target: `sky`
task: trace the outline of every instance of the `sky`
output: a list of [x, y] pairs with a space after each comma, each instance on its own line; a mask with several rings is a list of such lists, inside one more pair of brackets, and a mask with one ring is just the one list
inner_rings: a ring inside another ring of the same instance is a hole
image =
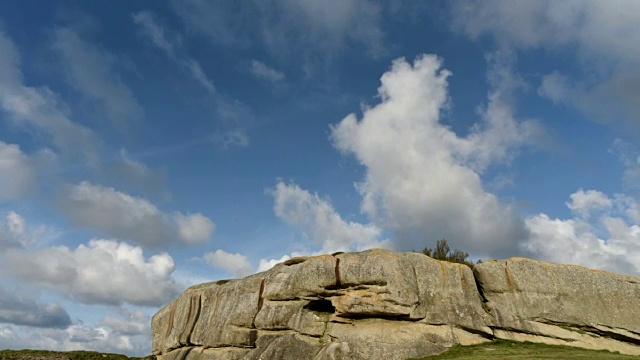
[[247, 276], [291, 257], [380, 247], [398, 251], [418, 251], [442, 238], [477, 261], [522, 256], [640, 276], [640, 2], [633, 0], [448, 1], [290, 0], [205, 1], [197, 0], [83, 2], [79, 1], [0, 1], [0, 348], [82, 349], [140, 355], [151, 353], [150, 317], [189, 286], [208, 281]]

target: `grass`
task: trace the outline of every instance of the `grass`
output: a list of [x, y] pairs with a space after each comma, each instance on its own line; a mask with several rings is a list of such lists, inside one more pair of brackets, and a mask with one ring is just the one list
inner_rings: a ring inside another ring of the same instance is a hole
[[564, 346], [549, 345], [526, 342], [513, 342], [500, 340], [472, 346], [455, 346], [440, 355], [422, 358], [425, 360], [439, 360], [452, 359], [463, 360], [467, 359], [471, 360], [508, 359], [517, 360], [532, 359], [560, 359], [619, 360], [640, 360], [638, 356], [623, 355], [603, 350], [590, 350]]
[[[617, 360], [640, 360], [638, 356], [623, 355], [602, 350], [598, 351], [562, 346], [549, 345], [525, 342], [513, 342], [500, 340], [473, 346], [455, 346], [444, 353], [439, 355], [423, 358], [423, 360], [446, 360], [450, 359], [465, 360], [484, 360], [503, 359], [518, 360], [552, 359]], [[2, 350], [0, 354], [0, 360], [155, 360], [152, 356], [141, 358], [130, 358], [124, 355], [82, 351], [60, 352], [40, 350]]]
[[131, 358], [124, 355], [118, 354], [101, 353], [88, 351], [80, 351], [60, 352], [44, 350], [2, 350], [0, 353], [0, 360], [152, 360], [156, 357], [148, 356], [150, 357], [139, 358], [133, 357]]

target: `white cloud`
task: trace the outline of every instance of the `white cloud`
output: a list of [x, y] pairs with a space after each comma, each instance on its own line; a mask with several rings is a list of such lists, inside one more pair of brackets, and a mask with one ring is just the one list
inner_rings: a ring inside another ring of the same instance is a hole
[[[640, 206], [633, 198], [620, 194], [611, 199], [601, 192], [593, 190], [586, 191], [580, 190], [570, 196], [572, 201], [567, 204], [573, 211], [577, 211], [578, 216], [570, 219], [551, 219], [545, 214], [540, 214], [526, 218], [526, 225], [532, 236], [522, 245], [532, 256], [554, 262], [575, 264], [622, 273], [628, 273], [636, 276], [640, 275], [640, 214], [638, 210]], [[594, 208], [603, 211], [600, 216], [590, 221], [583, 217], [583, 212]]]
[[133, 19], [136, 24], [141, 27], [142, 33], [156, 46], [162, 50], [173, 60], [179, 63], [189, 71], [193, 78], [197, 81], [206, 89], [211, 93], [215, 93], [215, 88], [212, 81], [209, 79], [202, 69], [199, 62], [189, 57], [179, 56], [177, 49], [178, 45], [169, 40], [166, 36], [165, 30], [156, 21], [152, 13], [147, 11], [143, 11], [132, 15]]
[[588, 217], [593, 212], [600, 210], [604, 210], [612, 207], [613, 203], [604, 193], [593, 190], [584, 191], [583, 189], [579, 189], [578, 191], [570, 195], [571, 201], [566, 203], [567, 206], [573, 213], [582, 217]]
[[560, 1], [546, 0], [522, 3], [518, 2], [461, 0], [455, 2], [452, 8], [453, 27], [475, 39], [487, 34], [496, 39], [502, 47], [545, 49], [561, 53], [568, 48], [577, 48], [577, 57], [571, 62], [575, 65], [572, 72], [584, 75], [575, 80], [556, 71], [543, 76], [538, 94], [551, 100], [577, 109], [585, 114], [595, 122], [614, 125], [639, 132], [640, 126], [637, 121], [640, 111], [636, 95], [640, 91], [638, 66], [640, 66], [640, 47], [628, 45], [640, 43], [640, 3], [633, 0], [619, 0], [611, 3], [595, 0], [576, 0]]
[[17, 125], [38, 130], [50, 137], [53, 144], [64, 151], [67, 155], [75, 157], [83, 157], [92, 162], [96, 162], [96, 138], [91, 130], [70, 120], [62, 110], [54, 93], [46, 87], [37, 88], [26, 86], [20, 68], [20, 57], [18, 51], [13, 43], [4, 33], [0, 32], [0, 83], [0, 106]]
[[173, 216], [178, 225], [178, 230], [181, 238], [185, 243], [196, 244], [207, 242], [213, 234], [215, 229], [215, 225], [210, 219], [199, 213], [186, 216], [178, 213]]
[[191, 77], [207, 90], [209, 103], [220, 118], [222, 125], [231, 129], [222, 136], [213, 137], [215, 141], [221, 142], [225, 148], [231, 145], [246, 147], [249, 143], [248, 138], [243, 129], [248, 121], [253, 119], [251, 112], [242, 102], [227, 97], [216, 89], [213, 82], [207, 75], [198, 61], [181, 52], [179, 41], [170, 39], [167, 32], [156, 20], [151, 12], [143, 11], [133, 15], [133, 20], [140, 28], [144, 36], [155, 46], [164, 51], [167, 56], [190, 73]]
[[276, 82], [281, 81], [285, 79], [285, 75], [281, 72], [274, 69], [261, 62], [256, 60], [252, 60], [250, 70], [253, 75], [261, 79], [267, 80], [272, 82]]
[[[636, 94], [640, 93], [640, 72], [635, 68], [630, 70], [619, 70], [615, 74], [599, 77], [598, 81], [572, 80], [558, 72], [554, 72], [543, 76], [537, 93], [542, 97], [546, 98], [557, 104], [562, 104], [576, 109], [586, 115], [593, 121], [597, 123], [615, 125], [634, 131], [640, 130], [640, 124], [637, 120], [640, 116], [640, 106], [637, 101]], [[640, 65], [640, 61], [636, 64]]]
[[284, 255], [279, 259], [262, 259], [260, 260], [258, 268], [256, 272], [261, 272], [266, 271], [272, 268], [279, 263], [286, 261], [292, 258], [288, 255]]
[[111, 240], [91, 240], [88, 245], [81, 244], [74, 251], [64, 246], [40, 249], [35, 251], [17, 250], [9, 250], [5, 252], [0, 267], [4, 275], [10, 275], [24, 282], [38, 284], [84, 303], [118, 305], [124, 303], [148, 306], [159, 306], [165, 304], [178, 294], [180, 287], [171, 276], [175, 268], [175, 263], [171, 256], [165, 253], [145, 259], [142, 248]]
[[212, 81], [208, 77], [201, 68], [200, 63], [192, 59], [188, 58], [183, 60], [183, 62], [189, 70], [194, 78], [206, 89], [213, 94], [215, 92], [215, 88]]
[[346, 251], [363, 250], [369, 248], [386, 246], [386, 242], [382, 240], [382, 230], [372, 223], [364, 225], [356, 222], [347, 222], [334, 210], [330, 203], [307, 191], [294, 184], [286, 184], [280, 181], [272, 192], [274, 199], [274, 210], [277, 216], [284, 221], [301, 229], [315, 245], [321, 246], [321, 252], [328, 253], [339, 251]]
[[0, 202], [17, 199], [26, 194], [35, 184], [35, 177], [33, 165], [28, 156], [22, 152], [19, 146], [14, 144], [8, 144], [0, 141]]
[[224, 149], [228, 148], [232, 146], [247, 147], [249, 146], [249, 139], [245, 133], [239, 130], [231, 131], [222, 134], [217, 134], [213, 136], [214, 142], [220, 144]]
[[69, 315], [66, 310], [57, 304], [44, 305], [38, 302], [30, 296], [21, 296], [17, 294], [10, 293], [5, 289], [0, 286], [0, 323], [5, 323], [35, 327], [52, 328], [65, 328], [71, 325], [71, 320]]
[[363, 196], [362, 208], [379, 226], [395, 231], [398, 242], [396, 246], [404, 251], [424, 247], [424, 242], [445, 238], [457, 246], [482, 255], [498, 256], [514, 252], [516, 242], [526, 237], [524, 226], [514, 213], [511, 207], [500, 202], [498, 198], [484, 189], [479, 173], [492, 164], [510, 161], [508, 154], [525, 141], [524, 135], [532, 132], [533, 124], [516, 122], [506, 100], [515, 80], [506, 76], [501, 63], [497, 63], [495, 91], [490, 94], [488, 107], [482, 112], [483, 122], [474, 126], [469, 136], [462, 138], [440, 123], [441, 111], [448, 105], [447, 84], [448, 71], [441, 69], [441, 62], [436, 56], [419, 56], [412, 65], [403, 59], [395, 60], [391, 69], [382, 76], [378, 93], [381, 103], [366, 109], [360, 121], [353, 113], [333, 127], [331, 136], [335, 147], [344, 153], [352, 155], [366, 168], [366, 177], [357, 187]]
[[119, 158], [100, 169], [100, 176], [106, 179], [111, 183], [126, 189], [131, 189], [147, 197], [156, 197], [165, 200], [169, 200], [173, 197], [166, 184], [166, 175], [164, 169], [152, 169], [140, 161], [133, 158], [124, 148], [121, 149]]
[[62, 59], [61, 63], [70, 84], [86, 98], [94, 100], [102, 106], [112, 121], [119, 125], [123, 125], [127, 121], [141, 118], [144, 114], [144, 110], [138, 103], [131, 90], [124, 82], [115, 69], [118, 60], [115, 55], [91, 43], [80, 38], [76, 32], [68, 28], [56, 28], [53, 33], [53, 47], [60, 55]]
[[20, 215], [13, 211], [10, 211], [6, 216], [4, 225], [0, 223], [0, 252], [6, 249], [15, 248], [28, 248], [37, 243], [49, 240], [58, 237], [58, 232], [48, 226], [42, 225], [34, 227], [28, 225], [25, 219]]
[[132, 15], [135, 23], [142, 27], [143, 34], [148, 37], [151, 42], [164, 51], [172, 58], [176, 56], [176, 51], [173, 42], [167, 39], [164, 29], [157, 24], [151, 12], [146, 11], [142, 11]]
[[151, 248], [166, 245], [178, 240], [188, 243], [202, 243], [210, 240], [214, 230], [214, 225], [210, 220], [200, 213], [185, 215], [177, 212], [172, 215], [165, 214], [147, 200], [120, 192], [115, 189], [92, 184], [86, 181], [78, 184], [68, 186], [64, 195], [60, 202], [61, 209], [67, 218], [74, 224], [88, 228], [97, 230], [114, 237], [133, 240]]
[[[384, 34], [381, 27], [381, 8], [372, 1], [364, 0], [338, 0], [320, 1], [306, 0], [300, 1], [288, 0], [280, 3], [282, 8], [294, 21], [290, 22], [291, 32], [287, 35], [292, 35], [294, 31], [306, 34], [310, 42], [326, 51], [334, 51], [338, 49], [348, 41], [352, 41], [363, 44], [367, 47], [370, 53], [377, 56], [384, 52]], [[272, 31], [270, 36], [277, 36]]]
[[636, 192], [640, 194], [640, 151], [633, 145], [620, 139], [615, 139], [609, 151], [611, 153], [617, 156], [624, 168], [622, 180], [624, 188], [628, 191]]
[[170, 2], [176, 13], [180, 16], [187, 27], [191, 29], [201, 32], [217, 43], [221, 43], [226, 45], [243, 46], [246, 42], [242, 35], [242, 31], [246, 24], [237, 16], [233, 19], [227, 15], [231, 13], [239, 14], [247, 6], [248, 2], [226, 2], [215, 4], [201, 0], [176, 1]]
[[[182, 19], [186, 26], [204, 34], [215, 43], [227, 46], [245, 48], [251, 45], [263, 45], [275, 56], [297, 52], [304, 52], [307, 59], [312, 51], [316, 51], [329, 58], [349, 43], [364, 46], [371, 55], [376, 56], [384, 53], [384, 33], [381, 26], [382, 10], [380, 6], [369, 0], [332, 0], [328, 1], [292, 0], [271, 2], [257, 1], [220, 4], [214, 4], [201, 0], [189, 0], [187, 1], [172, 1], [173, 8]], [[258, 38], [261, 44], [252, 43]]]
[[74, 324], [65, 329], [43, 329], [18, 326], [12, 326], [0, 327], [0, 348], [7, 349], [37, 349], [61, 351], [83, 350], [124, 354], [131, 356], [148, 356], [151, 351], [151, 341], [150, 317], [139, 311], [131, 312], [119, 309], [120, 317], [107, 316], [101, 323], [94, 325], [80, 324]]
[[203, 257], [207, 263], [215, 268], [220, 269], [232, 275], [237, 278], [240, 278], [251, 274], [253, 271], [252, 267], [247, 257], [238, 253], [232, 254], [219, 249], [214, 252], [205, 253]]
[[544, 0], [524, 3], [493, 0], [486, 1], [468, 0], [455, 1], [453, 8], [453, 26], [473, 38], [477, 38], [488, 33], [500, 40], [521, 47], [537, 48], [542, 47], [555, 48], [567, 45], [577, 44], [584, 56], [595, 58], [609, 58], [616, 61], [623, 59], [640, 59], [640, 49], [627, 44], [640, 43], [640, 3], [633, 0], [617, 0], [613, 2], [604, 2], [596, 0], [574, 0], [562, 1]]
[[125, 335], [133, 335], [150, 334], [151, 332], [149, 316], [140, 310], [131, 312], [124, 309], [118, 309], [120, 317], [106, 316], [101, 322], [101, 324], [110, 328], [115, 332]]

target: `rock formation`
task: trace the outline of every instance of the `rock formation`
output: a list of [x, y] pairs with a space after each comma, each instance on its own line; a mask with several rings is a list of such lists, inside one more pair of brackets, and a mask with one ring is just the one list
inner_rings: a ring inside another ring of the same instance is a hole
[[471, 268], [464, 265], [439, 261], [418, 253], [399, 253], [377, 249], [362, 252], [295, 258], [277, 265], [270, 270], [237, 280], [206, 283], [189, 288], [177, 300], [161, 309], [153, 318], [153, 352], [160, 360], [207, 359], [231, 360], [284, 359], [298, 360], [361, 359], [403, 360], [437, 354], [456, 344], [468, 345], [499, 339], [558, 344], [594, 349], [605, 349], [640, 356], [640, 279], [576, 266], [560, 265], [520, 258], [482, 263]]

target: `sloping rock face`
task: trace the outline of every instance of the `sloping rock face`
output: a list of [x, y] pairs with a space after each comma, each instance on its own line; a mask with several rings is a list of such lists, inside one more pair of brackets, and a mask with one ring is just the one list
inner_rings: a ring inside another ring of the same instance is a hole
[[161, 309], [153, 318], [153, 353], [161, 360], [218, 359], [222, 360], [257, 359], [325, 360], [334, 359], [409, 359], [437, 354], [456, 344], [470, 345], [498, 338], [568, 345], [596, 349], [607, 349], [640, 356], [640, 279], [574, 266], [559, 265], [520, 258], [484, 263], [473, 267], [435, 260], [419, 253], [398, 253], [377, 249], [364, 252], [291, 259], [267, 271], [238, 280], [197, 285], [185, 291], [177, 300]]

